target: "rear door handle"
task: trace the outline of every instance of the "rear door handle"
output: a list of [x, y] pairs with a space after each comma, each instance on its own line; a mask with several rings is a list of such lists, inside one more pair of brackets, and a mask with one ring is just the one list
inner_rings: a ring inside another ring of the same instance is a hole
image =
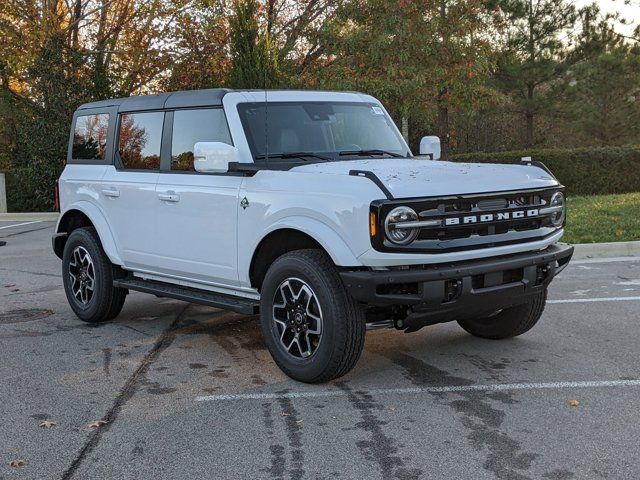
[[180, 198], [180, 196], [173, 191], [166, 191], [168, 192], [160, 193], [159, 192], [158, 197], [161, 201], [172, 202], [179, 202]]
[[105, 196], [109, 197], [116, 198], [120, 196], [120, 191], [116, 189], [112, 188], [113, 189], [103, 189], [102, 192]]

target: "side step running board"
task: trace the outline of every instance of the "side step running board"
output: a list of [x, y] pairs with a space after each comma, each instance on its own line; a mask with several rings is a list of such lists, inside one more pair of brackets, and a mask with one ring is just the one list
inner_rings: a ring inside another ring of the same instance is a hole
[[129, 277], [122, 279], [114, 279], [113, 283], [115, 287], [123, 288], [153, 294], [162, 297], [168, 297], [188, 302], [206, 305], [243, 314], [252, 315], [258, 313], [259, 301], [240, 297], [235, 297], [214, 292], [175, 285], [162, 282], [138, 279]]

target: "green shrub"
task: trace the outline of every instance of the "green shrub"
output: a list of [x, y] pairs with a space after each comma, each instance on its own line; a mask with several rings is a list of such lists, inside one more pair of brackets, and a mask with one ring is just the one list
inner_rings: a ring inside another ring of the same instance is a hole
[[24, 167], [5, 172], [6, 190], [8, 212], [25, 212], [54, 211], [54, 187], [57, 173], [51, 172], [45, 169], [33, 169], [28, 167]]
[[544, 163], [567, 189], [569, 194], [578, 195], [586, 195], [640, 192], [640, 144], [631, 146], [592, 148], [559, 149], [502, 152], [492, 153], [477, 153], [454, 155], [451, 160], [458, 162], [491, 163], [518, 163], [522, 157], [529, 156], [534, 160]]

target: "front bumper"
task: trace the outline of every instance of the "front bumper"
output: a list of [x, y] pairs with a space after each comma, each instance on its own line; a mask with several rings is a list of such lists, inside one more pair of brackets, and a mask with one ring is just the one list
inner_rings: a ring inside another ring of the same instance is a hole
[[573, 245], [558, 243], [540, 251], [528, 252], [463, 262], [413, 267], [407, 269], [378, 271], [364, 270], [341, 272], [342, 281], [353, 298], [360, 302], [376, 306], [389, 306], [396, 305], [407, 306], [407, 327], [411, 330], [411, 322], [423, 325], [462, 318], [467, 315], [476, 315], [483, 312], [490, 312], [526, 302], [527, 298], [543, 291], [555, 276], [566, 267], [574, 251]]

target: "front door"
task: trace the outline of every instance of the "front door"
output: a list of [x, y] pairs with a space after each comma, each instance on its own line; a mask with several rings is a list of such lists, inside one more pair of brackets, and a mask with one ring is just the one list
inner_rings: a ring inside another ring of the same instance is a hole
[[155, 254], [160, 273], [190, 280], [228, 286], [238, 285], [237, 262], [237, 218], [239, 201], [238, 197], [242, 177], [222, 174], [207, 174], [195, 172], [193, 166], [193, 148], [196, 142], [222, 142], [232, 144], [223, 110], [218, 107], [197, 109], [177, 110], [167, 115], [167, 122], [172, 121], [172, 127], [164, 130], [171, 139], [171, 162], [160, 174], [156, 188], [157, 202], [156, 245]]

